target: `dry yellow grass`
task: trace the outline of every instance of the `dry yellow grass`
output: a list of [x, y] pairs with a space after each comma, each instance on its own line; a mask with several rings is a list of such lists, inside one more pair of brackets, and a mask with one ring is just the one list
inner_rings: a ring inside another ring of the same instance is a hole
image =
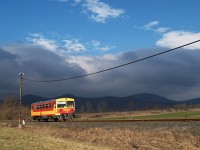
[[124, 130], [113, 128], [107, 129], [99, 127], [89, 128], [82, 128], [76, 127], [72, 129], [66, 127], [46, 126], [37, 125], [39, 126], [27, 126], [23, 129], [7, 127], [0, 128], [0, 140], [1, 150], [35, 150], [42, 149], [46, 150], [57, 149], [62, 149], [60, 150], [69, 149], [75, 150], [79, 149], [95, 150], [104, 149], [102, 150], [116, 149], [124, 149], [155, 150], [200, 150], [200, 135], [193, 136], [188, 130], [182, 129], [179, 131], [174, 131], [165, 127], [159, 127], [154, 129], [148, 130], [134, 130], [122, 129]]
[[72, 139], [78, 142], [86, 142], [95, 145], [104, 145], [108, 147], [112, 146], [114, 150], [115, 149], [136, 149], [147, 150], [151, 149], [166, 150], [174, 150], [172, 149], [179, 150], [188, 150], [188, 149], [192, 150], [196, 150], [200, 149], [200, 138], [199, 136], [195, 137], [193, 136], [188, 132], [187, 131], [179, 133], [175, 133], [171, 131], [161, 128], [156, 129], [152, 130], [136, 131], [125, 130], [115, 129], [111, 129], [109, 130], [101, 128], [97, 128], [81, 129], [79, 128], [71, 130], [66, 128], [39, 127], [33, 129], [32, 127], [28, 129], [25, 130], [30, 131], [34, 130], [33, 131], [39, 134], [42, 130], [42, 133], [46, 135], [50, 135], [53, 137], [57, 137], [60, 139], [66, 139], [64, 140]]
[[[3, 150], [56, 150], [54, 149], [64, 150], [68, 149], [73, 150], [100, 150], [98, 149], [106, 150], [110, 150], [110, 148], [108, 148], [101, 146], [96, 146], [86, 143], [75, 142], [69, 139], [65, 139], [54, 136], [52, 136], [46, 132], [43, 132], [43, 128], [39, 131], [34, 130], [30, 130], [15, 128], [5, 127], [1, 127], [0, 130], [0, 149]], [[51, 132], [50, 128], [49, 130], [48, 128], [48, 132]]]

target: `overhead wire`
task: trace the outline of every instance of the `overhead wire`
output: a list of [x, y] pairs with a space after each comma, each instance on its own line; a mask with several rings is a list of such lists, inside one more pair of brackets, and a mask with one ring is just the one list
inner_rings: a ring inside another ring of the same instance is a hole
[[184, 47], [194, 44], [198, 42], [200, 42], [200, 40], [198, 40], [191, 42], [177, 47], [161, 52], [154, 54], [150, 56], [145, 57], [137, 60], [133, 61], [123, 64], [109, 68], [95, 72], [82, 75], [70, 77], [68, 78], [59, 79], [49, 80], [37, 80], [26, 78], [24, 78], [25, 80], [33, 82], [54, 82], [63, 81], [75, 79], [84, 77], [97, 74], [108, 71], [118, 68], [132, 64], [148, 59], [154, 57], [170, 52]]

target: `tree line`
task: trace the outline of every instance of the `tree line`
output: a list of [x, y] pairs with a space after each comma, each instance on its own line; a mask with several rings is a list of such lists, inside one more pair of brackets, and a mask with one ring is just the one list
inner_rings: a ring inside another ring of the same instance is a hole
[[[6, 96], [0, 101], [0, 120], [18, 120], [19, 118], [19, 99], [14, 95], [11, 94]], [[30, 110], [28, 106], [23, 106], [22, 104], [21, 108], [22, 114], [22, 119], [27, 120], [30, 116]]]
[[[14, 95], [11, 94], [6, 96], [1, 100], [0, 101], [0, 120], [18, 120], [19, 118], [19, 98]], [[96, 103], [95, 107], [91, 102], [92, 101], [87, 101], [82, 105], [81, 105], [79, 109], [75, 109], [78, 110], [75, 112], [80, 113], [84, 113], [103, 112], [107, 112], [111, 111], [108, 105], [108, 102], [106, 101], [101, 101], [97, 103]], [[177, 104], [168, 109], [173, 109], [176, 111], [186, 111], [190, 110], [194, 108], [200, 108], [200, 106], [199, 104], [195, 105]], [[30, 106], [23, 106], [23, 105], [21, 106], [22, 118], [24, 120], [26, 120], [30, 118]], [[127, 106], [125, 110], [122, 111], [134, 111], [134, 104], [132, 101], [128, 101], [126, 105]], [[166, 108], [159, 108], [158, 106], [150, 107], [146, 106], [142, 109], [145, 110], [161, 110], [161, 111]]]

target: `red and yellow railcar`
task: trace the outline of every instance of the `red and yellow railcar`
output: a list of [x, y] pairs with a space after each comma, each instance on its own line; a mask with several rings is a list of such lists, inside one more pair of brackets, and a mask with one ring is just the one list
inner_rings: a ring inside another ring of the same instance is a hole
[[72, 98], [57, 98], [59, 99], [54, 99], [46, 101], [40, 102], [38, 102], [31, 104], [31, 119], [34, 120], [39, 120], [37, 121], [44, 120], [55, 120], [55, 121], [59, 120], [63, 120], [65, 121], [66, 119], [73, 118], [75, 115], [75, 100]]

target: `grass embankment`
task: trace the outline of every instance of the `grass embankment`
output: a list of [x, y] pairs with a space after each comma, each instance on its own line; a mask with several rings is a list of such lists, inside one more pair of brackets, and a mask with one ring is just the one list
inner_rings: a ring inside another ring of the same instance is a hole
[[[152, 129], [148, 128], [150, 124], [141, 123], [139, 127], [135, 126], [130, 126], [130, 124], [125, 128], [120, 128], [119, 124], [111, 123], [110, 125], [102, 123], [100, 127], [95, 123], [92, 124], [90, 123], [86, 125], [72, 122], [73, 126], [69, 127], [61, 127], [59, 122], [56, 126], [51, 124], [47, 125], [46, 123], [42, 124], [29, 125], [22, 129], [10, 127], [0, 127], [0, 140], [1, 150], [39, 150], [37, 149], [46, 150], [52, 150], [57, 149], [62, 150], [66, 149], [75, 150], [106, 150], [111, 149], [110, 147], [115, 150], [127, 149], [128, 150], [138, 149], [143, 150], [153, 149], [158, 150], [158, 149], [169, 150], [175, 149], [186, 150], [190, 149], [193, 150], [198, 150], [200, 147], [199, 135], [196, 129], [199, 130], [197, 123], [193, 129], [198, 135], [195, 136], [190, 133], [190, 127], [184, 125], [177, 124], [172, 127], [168, 126], [162, 126], [159, 122], [152, 126]], [[157, 126], [155, 129], [153, 126]], [[67, 124], [70, 125], [71, 123]]]
[[200, 119], [200, 111], [185, 111], [183, 112], [173, 112], [161, 114], [147, 115], [139, 115], [135, 116], [129, 115], [131, 116], [115, 117], [106, 117], [98, 118], [98, 120], [105, 120], [109, 119], [110, 121], [110, 119], [115, 120], [129, 120], [136, 119], [140, 120], [157, 119]]
[[109, 150], [109, 148], [102, 147], [100, 146], [96, 146], [89, 144], [72, 141], [73, 140], [67, 139], [57, 138], [48, 134], [42, 134], [42, 128], [41, 130], [41, 134], [35, 133], [34, 130], [31, 131], [33, 131], [32, 133], [26, 130], [17, 128], [4, 127], [0, 127], [0, 149], [3, 150], [53, 150], [55, 149], [64, 150], [68, 149], [73, 150], [79, 150], [77, 149], [84, 150], [98, 150], [100, 149], [105, 150]]

